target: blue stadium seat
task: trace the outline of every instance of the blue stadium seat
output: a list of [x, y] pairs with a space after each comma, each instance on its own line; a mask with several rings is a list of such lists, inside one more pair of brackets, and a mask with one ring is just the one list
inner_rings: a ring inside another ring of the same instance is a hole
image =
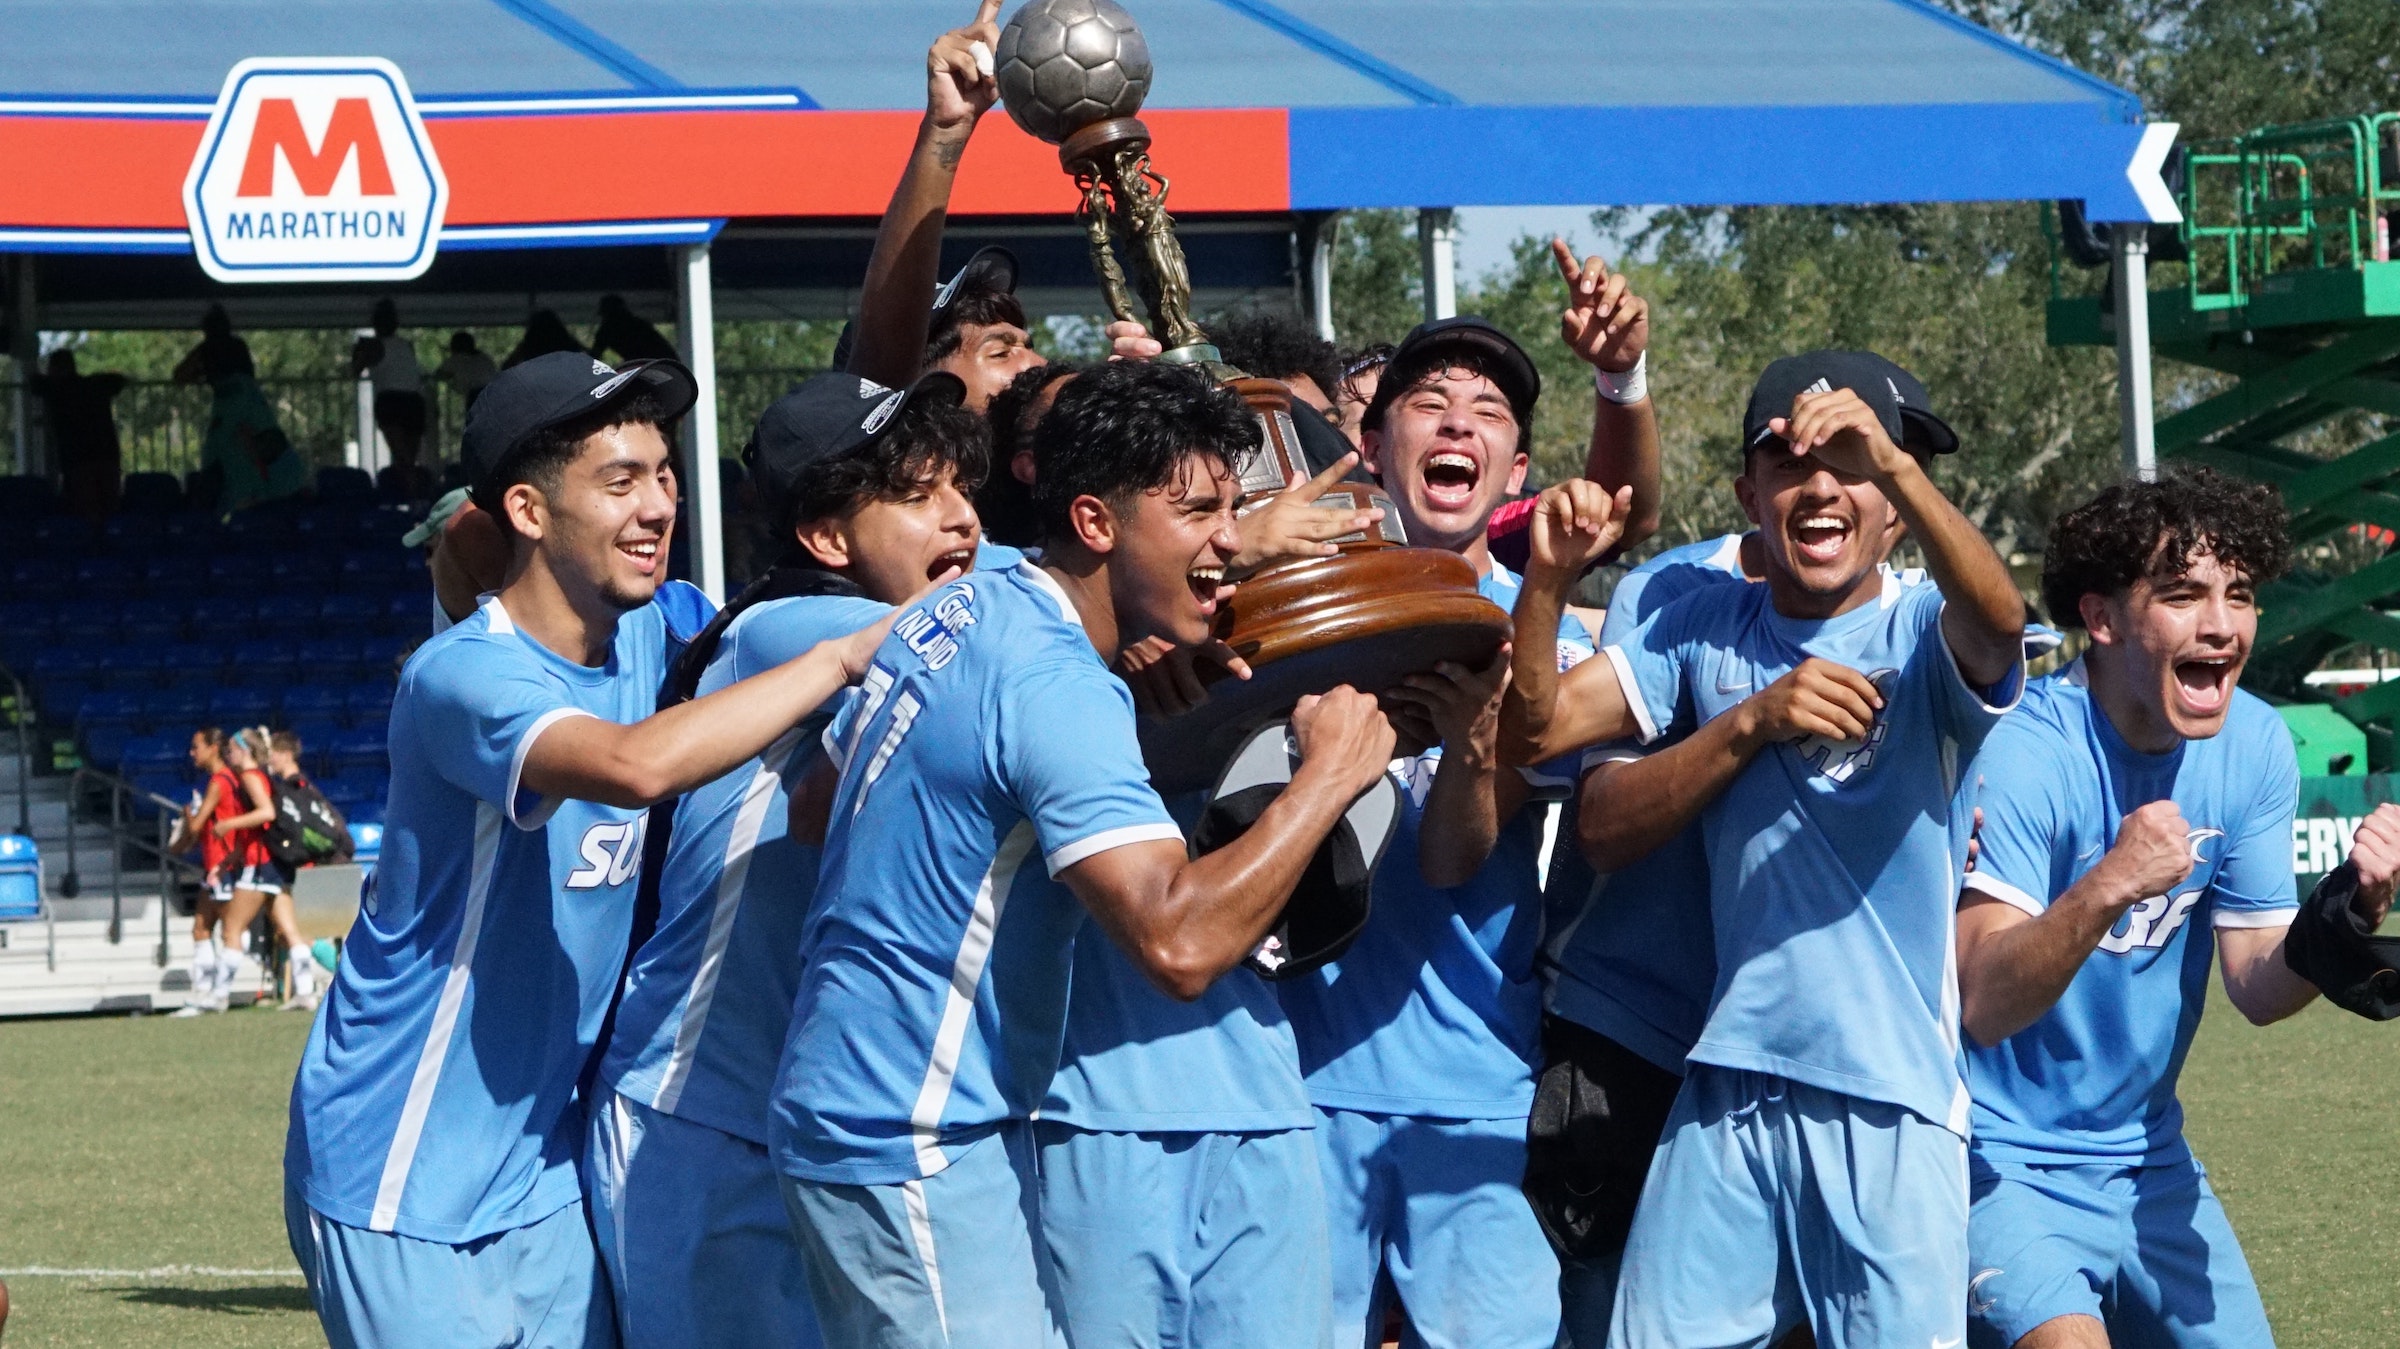
[[270, 568], [267, 559], [259, 555], [240, 552], [220, 552], [209, 557], [206, 574], [213, 585], [226, 592], [254, 594], [264, 590], [270, 579]]
[[171, 734], [156, 734], [132, 738], [124, 745], [120, 761], [120, 772], [129, 777], [149, 773], [187, 775], [191, 772], [189, 755], [191, 734], [189, 730]]
[[315, 718], [338, 721], [344, 717], [348, 690], [345, 685], [311, 683], [291, 686], [283, 691], [281, 706], [283, 716], [288, 719]]
[[82, 759], [88, 765], [113, 772], [119, 768], [125, 746], [136, 734], [130, 723], [104, 722], [86, 725], [79, 733]]
[[53, 638], [58, 643], [93, 648], [112, 646], [115, 641], [117, 629], [113, 607], [85, 608], [77, 606], [64, 613], [53, 627]]
[[359, 523], [359, 539], [398, 546], [400, 539], [425, 515], [422, 508], [402, 503], [383, 502], [362, 513]]
[[46, 477], [35, 475], [11, 475], [0, 479], [0, 517], [13, 521], [35, 520], [47, 515], [58, 506], [58, 490]]
[[188, 774], [159, 771], [149, 771], [126, 778], [137, 792], [181, 804], [189, 801], [194, 792], [192, 777]]
[[0, 657], [13, 665], [23, 665], [51, 639], [53, 615], [51, 606], [48, 602], [14, 599], [0, 603]]
[[397, 673], [403, 654], [413, 648], [414, 643], [397, 637], [378, 636], [367, 639], [361, 644], [359, 662], [369, 676], [379, 679], [393, 677]]
[[17, 835], [0, 836], [0, 921], [23, 921], [40, 917], [42, 904], [41, 865], [38, 846], [33, 839]]
[[147, 710], [144, 694], [132, 691], [104, 691], [93, 693], [82, 700], [75, 712], [76, 725], [85, 728], [98, 723], [113, 722], [131, 725], [146, 720]]
[[37, 523], [31, 532], [35, 543], [43, 553], [53, 556], [65, 556], [84, 553], [95, 549], [99, 539], [99, 532], [92, 522], [80, 516], [54, 515]]
[[167, 732], [196, 729], [203, 724], [208, 714], [209, 697], [214, 688], [172, 687], [143, 695], [145, 718], [154, 728]]
[[352, 685], [345, 699], [346, 712], [354, 725], [374, 728], [379, 736], [389, 719], [394, 691], [394, 683], [386, 678]]
[[364, 822], [349, 820], [348, 829], [353, 845], [353, 860], [367, 867], [372, 867], [378, 860], [384, 827], [378, 822]]
[[9, 593], [16, 599], [55, 601], [72, 598], [73, 565], [59, 556], [40, 555], [19, 560], [10, 568]]
[[320, 502], [340, 502], [363, 504], [370, 502], [374, 494], [374, 482], [371, 474], [363, 468], [344, 466], [329, 466], [318, 469], [316, 479], [317, 496]]
[[327, 800], [349, 817], [365, 802], [375, 797], [378, 779], [371, 773], [336, 774], [329, 773], [318, 776], [314, 784]]
[[300, 738], [302, 745], [301, 756], [304, 763], [319, 763], [322, 758], [321, 750], [348, 726], [339, 715], [309, 713], [295, 714], [286, 709], [282, 727]]
[[181, 508], [183, 501], [182, 484], [173, 474], [159, 472], [136, 472], [126, 476], [122, 486], [120, 507], [124, 512], [157, 515], [172, 514]]
[[241, 687], [216, 689], [207, 700], [207, 717], [229, 731], [238, 727], [262, 724], [274, 714], [275, 695], [266, 688]]
[[294, 664], [298, 658], [298, 642], [291, 636], [271, 636], [240, 641], [233, 646], [229, 664], [236, 666], [252, 666], [263, 665], [286, 666]]
[[382, 775], [388, 771], [388, 758], [384, 727], [378, 725], [357, 727], [337, 734], [327, 746], [325, 761], [337, 777], [346, 778], [362, 774]]
[[300, 644], [300, 678], [324, 684], [348, 684], [358, 670], [360, 641], [354, 636], [313, 636]]
[[315, 627], [328, 635], [359, 639], [374, 635], [379, 626], [384, 606], [382, 601], [371, 595], [348, 593], [338, 593], [325, 596], [314, 618]]
[[255, 623], [264, 631], [297, 637], [309, 633], [315, 626], [324, 598], [312, 589], [306, 592], [287, 589], [264, 594], [258, 600], [255, 612]]
[[33, 655], [26, 665], [25, 673], [35, 679], [50, 675], [88, 675], [97, 665], [104, 648], [87, 643], [59, 640], [54, 640]]
[[222, 529], [215, 516], [206, 513], [188, 512], [170, 516], [165, 524], [168, 539], [190, 549], [206, 548], [218, 538]]
[[155, 598], [130, 599], [118, 606], [120, 621], [125, 624], [145, 624], [164, 623], [180, 629], [188, 607], [170, 600]]
[[105, 688], [144, 690], [158, 687], [163, 666], [163, 644], [148, 645], [121, 645], [107, 650], [98, 661], [94, 671], [98, 681]]
[[74, 598], [85, 604], [119, 604], [131, 598], [139, 586], [141, 575], [139, 564], [131, 557], [105, 554], [83, 558], [74, 567]]
[[345, 818], [354, 825], [381, 827], [384, 821], [387, 801], [383, 794], [376, 794], [344, 808]]
[[208, 595], [188, 619], [195, 636], [225, 641], [242, 639], [229, 634], [246, 633], [254, 621], [257, 601], [255, 592], [217, 587], [212, 581]]

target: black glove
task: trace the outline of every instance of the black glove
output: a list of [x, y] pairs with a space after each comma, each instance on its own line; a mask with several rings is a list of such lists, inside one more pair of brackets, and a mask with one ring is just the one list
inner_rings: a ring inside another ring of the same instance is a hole
[[2329, 1001], [2363, 1017], [2383, 1022], [2400, 1016], [2400, 938], [2375, 936], [2352, 907], [2359, 886], [2356, 864], [2346, 862], [2322, 878], [2300, 908], [2285, 937], [2284, 956], [2288, 967], [2320, 989]]

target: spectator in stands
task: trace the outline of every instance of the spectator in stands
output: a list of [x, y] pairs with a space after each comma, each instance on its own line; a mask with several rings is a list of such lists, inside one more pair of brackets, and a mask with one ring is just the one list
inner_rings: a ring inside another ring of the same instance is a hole
[[223, 307], [212, 304], [202, 317], [202, 339], [172, 372], [178, 381], [208, 383], [214, 396], [200, 457], [201, 465], [191, 493], [196, 504], [224, 514], [264, 501], [296, 494], [307, 484], [307, 470], [257, 383], [254, 360], [246, 343], [234, 333]]
[[604, 359], [613, 351], [620, 362], [655, 359], [681, 360], [677, 347], [647, 321], [634, 313], [619, 294], [607, 294], [599, 302], [599, 325], [590, 347], [593, 354]]
[[31, 377], [31, 391], [42, 397], [49, 431], [63, 475], [65, 505], [74, 512], [98, 521], [117, 510], [121, 485], [121, 445], [111, 403], [127, 384], [127, 377], [117, 373], [81, 374], [73, 351], [61, 349], [50, 354], [47, 373]]
[[[240, 956], [249, 950], [252, 925], [271, 899], [288, 888], [290, 876], [268, 854], [263, 835], [276, 816], [272, 790], [264, 765], [271, 735], [263, 728], [245, 728], [224, 740], [224, 766], [234, 779], [237, 813], [214, 821], [209, 828], [226, 846], [222, 868], [231, 878], [222, 920], [227, 964], [237, 972]], [[232, 977], [228, 974], [225, 991], [229, 995]]]
[[1361, 444], [1363, 418], [1367, 407], [1373, 400], [1382, 374], [1394, 351], [1391, 343], [1375, 343], [1355, 353], [1344, 365], [1334, 394], [1340, 429], [1354, 445]]
[[584, 352], [588, 350], [553, 310], [539, 309], [529, 315], [523, 336], [502, 363], [502, 369], [510, 368], [539, 356], [556, 352]]
[[203, 862], [202, 891], [193, 906], [193, 952], [190, 969], [191, 1000], [173, 1015], [185, 1018], [226, 1008], [226, 996], [238, 966], [238, 953], [228, 965], [216, 933], [230, 894], [230, 877], [226, 870], [228, 844], [213, 825], [240, 815], [241, 788], [224, 761], [224, 733], [213, 725], [194, 731], [189, 752], [193, 766], [208, 777], [207, 786], [195, 796], [174, 830], [169, 849], [180, 853], [198, 846]]
[[415, 493], [417, 466], [428, 419], [421, 367], [412, 341], [400, 335], [396, 304], [388, 297], [377, 300], [370, 314], [371, 336], [361, 337], [354, 345], [351, 363], [353, 377], [367, 378], [373, 389], [373, 422], [390, 450], [392, 463], [410, 484], [412, 497]]
[[435, 375], [449, 383], [461, 396], [465, 410], [471, 412], [479, 395], [497, 376], [498, 368], [489, 355], [481, 351], [473, 334], [464, 330], [454, 332], [450, 338], [448, 354], [436, 368]]
[[255, 364], [246, 342], [233, 333], [229, 317], [221, 305], [211, 304], [199, 321], [203, 339], [175, 367], [172, 376], [177, 382], [214, 384], [219, 379], [233, 375], [256, 377]]
[[[281, 1010], [315, 1011], [321, 995], [322, 971], [314, 956], [312, 944], [300, 930], [291, 884], [287, 884], [275, 893], [269, 906], [270, 924], [285, 945], [289, 964], [288, 995], [281, 1005]], [[299, 734], [288, 730], [274, 732], [268, 739], [266, 770], [279, 792], [312, 785], [299, 765], [304, 746]]]

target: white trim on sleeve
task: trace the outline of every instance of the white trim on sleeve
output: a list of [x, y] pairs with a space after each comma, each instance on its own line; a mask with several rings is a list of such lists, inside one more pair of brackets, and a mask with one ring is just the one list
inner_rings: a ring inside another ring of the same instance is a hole
[[1138, 843], [1152, 841], [1171, 841], [1181, 844], [1186, 840], [1182, 830], [1171, 822], [1156, 822], [1107, 830], [1067, 843], [1045, 855], [1044, 861], [1049, 875], [1053, 877], [1066, 868], [1103, 852]]
[[2288, 908], [2258, 909], [2241, 909], [2215, 908], [2212, 917], [2212, 927], [2219, 929], [2267, 929], [2288, 927], [2295, 919], [2298, 909], [2296, 905]]
[[2037, 918], [2045, 912], [2046, 905], [2026, 892], [1984, 872], [1969, 872], [1963, 879], [1962, 888], [2007, 904]]
[[[1970, 694], [1985, 711], [1996, 714], [2004, 714], [2014, 710], [2020, 702], [2029, 682], [2022, 653], [2010, 670], [2014, 686], [2007, 703], [1995, 704], [1988, 701], [1984, 692], [1967, 679], [1959, 665], [1937, 614], [1936, 633], [1937, 642], [1945, 657], [1947, 665], [1959, 687]], [[1940, 612], [1946, 614], [1948, 603], [1946, 599]]]
[[1661, 732], [1652, 717], [1639, 683], [1619, 645], [1611, 644], [1603, 651], [1618, 679], [1621, 694], [1634, 715], [1641, 743], [1648, 744], [1658, 739]]
[[521, 735], [514, 750], [506, 784], [505, 811], [509, 823], [521, 830], [530, 832], [542, 828], [563, 802], [563, 798], [541, 797], [530, 811], [520, 812], [518, 808], [522, 773], [531, 748], [540, 735], [558, 722], [575, 717], [590, 717], [596, 715], [581, 709], [561, 707], [543, 714]]

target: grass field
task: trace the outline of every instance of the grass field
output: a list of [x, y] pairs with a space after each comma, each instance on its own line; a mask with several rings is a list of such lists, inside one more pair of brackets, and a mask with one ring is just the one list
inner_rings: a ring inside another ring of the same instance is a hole
[[[304, 1017], [256, 1009], [196, 1020], [100, 1018], [0, 1024], [0, 1266], [15, 1302], [5, 1339], [8, 1349], [301, 1346], [322, 1344], [283, 1236], [279, 1167], [288, 1081], [306, 1028]], [[2207, 1016], [2184, 1081], [2191, 1133], [2255, 1265], [2283, 1349], [2385, 1349], [2400, 1342], [2400, 1291], [2384, 1209], [2400, 1092], [2400, 1025], [2378, 1027], [2323, 1006], [2264, 1031], [2246, 1026], [2220, 999]]]

